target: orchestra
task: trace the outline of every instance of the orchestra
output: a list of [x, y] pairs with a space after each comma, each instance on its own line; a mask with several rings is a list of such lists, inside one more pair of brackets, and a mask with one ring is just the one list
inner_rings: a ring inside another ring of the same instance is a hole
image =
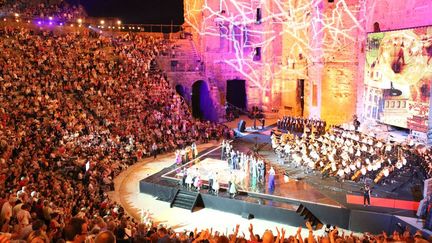
[[[281, 158], [297, 167], [303, 166], [306, 172], [317, 171], [321, 173], [323, 177], [335, 177], [340, 180], [364, 181], [367, 177], [374, 182], [385, 184], [394, 182], [394, 175], [401, 171], [410, 168], [411, 165], [417, 165], [421, 170], [419, 174], [423, 179], [431, 176], [432, 168], [431, 164], [432, 156], [427, 152], [419, 153], [411, 144], [411, 146], [406, 143], [400, 143], [393, 141], [385, 141], [366, 134], [355, 131], [349, 131], [335, 127], [322, 134], [319, 128], [307, 134], [303, 131], [302, 136], [297, 136], [293, 133], [288, 132], [280, 134], [275, 133], [271, 136], [272, 146], [277, 155]], [[288, 128], [295, 127], [293, 130], [297, 132], [296, 126], [285, 125], [285, 118], [283, 122], [277, 123], [282, 127]], [[297, 120], [289, 117], [286, 124], [294, 124], [291, 122]], [[309, 121], [304, 124], [315, 124]], [[316, 124], [321, 124], [319, 120]], [[410, 164], [407, 162], [409, 157]]]

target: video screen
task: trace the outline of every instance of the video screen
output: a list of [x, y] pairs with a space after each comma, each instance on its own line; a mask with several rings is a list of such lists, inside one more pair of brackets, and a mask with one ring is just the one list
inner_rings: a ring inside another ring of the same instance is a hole
[[365, 73], [364, 100], [364, 113], [366, 118], [374, 119], [382, 123], [421, 132], [427, 132], [429, 111], [432, 73], [432, 26], [382, 32], [369, 33], [367, 37]]

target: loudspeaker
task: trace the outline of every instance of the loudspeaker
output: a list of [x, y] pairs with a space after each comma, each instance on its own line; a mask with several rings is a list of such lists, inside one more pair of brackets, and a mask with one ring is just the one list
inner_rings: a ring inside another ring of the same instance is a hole
[[254, 215], [249, 213], [244, 212], [241, 214], [242, 218], [248, 219], [249, 220], [254, 218]]
[[238, 128], [239, 132], [244, 132], [246, 128], [246, 124], [244, 120], [240, 120], [238, 124]]
[[262, 16], [261, 12], [261, 8], [257, 8], [256, 11], [256, 21], [259, 25], [261, 22]]
[[300, 204], [296, 211], [296, 213], [303, 217], [304, 217], [305, 220], [310, 222], [313, 228], [314, 226], [315, 230], [317, 230], [321, 229], [323, 227], [323, 223], [314, 215], [313, 215], [311, 211], [306, 208], [303, 204]]
[[261, 59], [261, 47], [255, 47], [253, 59], [253, 61], [260, 61]]

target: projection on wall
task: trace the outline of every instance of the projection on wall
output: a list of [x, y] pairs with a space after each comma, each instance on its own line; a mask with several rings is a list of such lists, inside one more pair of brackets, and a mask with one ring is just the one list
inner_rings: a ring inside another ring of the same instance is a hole
[[428, 117], [430, 106], [430, 93], [432, 74], [432, 26], [384, 32], [370, 33], [367, 37], [367, 41], [365, 75], [365, 114], [367, 118], [375, 119], [380, 122], [386, 124], [422, 132], [426, 132], [428, 125]]
[[[230, 68], [241, 74], [247, 81], [263, 90], [271, 90], [269, 84], [283, 73], [282, 66], [296, 71], [296, 76], [307, 72], [308, 65], [337, 57], [341, 60], [341, 50], [352, 50], [357, 39], [356, 34], [364, 31], [362, 25], [365, 20], [364, 13], [359, 10], [361, 5], [349, 5], [346, 0], [340, 0], [336, 3], [326, 4], [321, 0], [263, 0], [259, 1], [237, 0], [185, 0], [185, 22], [193, 31], [206, 38], [207, 51], [212, 52], [214, 48], [225, 53], [223, 62]], [[305, 65], [293, 65], [297, 62]], [[216, 42], [220, 44], [212, 47]], [[231, 47], [230, 53], [226, 50]], [[351, 51], [349, 57], [353, 57]]]

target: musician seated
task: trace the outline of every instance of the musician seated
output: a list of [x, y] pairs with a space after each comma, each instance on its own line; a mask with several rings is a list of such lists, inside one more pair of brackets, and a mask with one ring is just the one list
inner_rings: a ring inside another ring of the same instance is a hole
[[342, 181], [343, 182], [345, 178], [345, 171], [344, 171], [342, 166], [339, 166], [339, 169], [337, 171], [337, 179], [338, 181]]

